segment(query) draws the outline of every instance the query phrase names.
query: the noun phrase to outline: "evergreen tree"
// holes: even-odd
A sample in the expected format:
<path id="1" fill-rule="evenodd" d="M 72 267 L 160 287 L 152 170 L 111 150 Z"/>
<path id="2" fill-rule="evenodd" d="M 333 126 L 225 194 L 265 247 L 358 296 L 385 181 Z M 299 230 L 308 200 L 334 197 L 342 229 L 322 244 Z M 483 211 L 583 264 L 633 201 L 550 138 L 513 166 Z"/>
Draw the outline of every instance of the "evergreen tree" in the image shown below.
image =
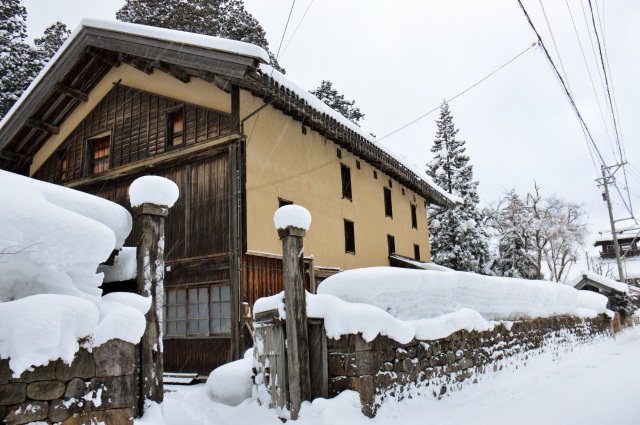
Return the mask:
<path id="1" fill-rule="evenodd" d="M 433 179 L 435 183 L 448 192 L 462 198 L 463 203 L 451 208 L 431 207 L 428 212 L 431 219 L 429 226 L 432 260 L 436 263 L 460 271 L 467 271 L 486 274 L 490 258 L 487 242 L 488 236 L 482 227 L 483 217 L 478 209 L 479 199 L 477 192 L 478 181 L 473 181 L 473 167 L 468 164 L 469 158 L 465 153 L 465 141 L 455 139 L 458 132 L 453 123 L 453 117 L 445 100 L 440 109 L 440 118 L 436 121 L 438 130 L 431 151 L 435 156 L 433 161 L 428 164 L 426 172 Z"/>
<path id="2" fill-rule="evenodd" d="M 34 40 L 36 54 L 38 59 L 40 60 L 43 66 L 53 57 L 71 33 L 67 28 L 65 24 L 58 21 L 56 23 L 45 29 L 43 37 Z"/>
<path id="3" fill-rule="evenodd" d="M 26 21 L 27 13 L 25 8 L 20 4 L 20 0 L 4 0 L 0 5 L 0 119 L 4 116 L 30 83 L 39 70 L 36 64 L 33 50 L 27 42 Z"/>
<path id="4" fill-rule="evenodd" d="M 309 92 L 315 96 L 333 109 L 339 112 L 349 120 L 356 124 L 366 116 L 358 108 L 354 106 L 356 100 L 346 100 L 344 96 L 340 94 L 333 88 L 332 83 L 328 80 L 323 80 L 319 87 L 315 90 Z"/>
<path id="5" fill-rule="evenodd" d="M 515 191 L 511 190 L 499 204 L 486 210 L 485 214 L 488 218 L 489 225 L 496 230 L 498 241 L 497 246 L 498 250 L 497 257 L 490 268 L 496 275 L 501 276 L 528 279 L 536 279 L 541 278 L 531 244 L 532 218 L 525 203 Z"/>
<path id="6" fill-rule="evenodd" d="M 126 0 L 125 4 L 116 14 L 116 18 L 121 21 L 179 30 L 189 32 L 232 39 L 258 45 L 267 51 L 271 59 L 271 64 L 277 69 L 284 73 L 269 47 L 265 32 L 258 22 L 245 8 L 242 0 Z"/>
<path id="7" fill-rule="evenodd" d="M 49 60 L 63 43 L 70 33 L 64 24 L 58 22 L 46 29 L 43 37 L 35 39 L 35 48 L 27 43 L 26 21 L 27 13 L 26 9 L 20 4 L 20 0 L 5 0 L 0 5 L 0 119 L 6 114 Z"/>

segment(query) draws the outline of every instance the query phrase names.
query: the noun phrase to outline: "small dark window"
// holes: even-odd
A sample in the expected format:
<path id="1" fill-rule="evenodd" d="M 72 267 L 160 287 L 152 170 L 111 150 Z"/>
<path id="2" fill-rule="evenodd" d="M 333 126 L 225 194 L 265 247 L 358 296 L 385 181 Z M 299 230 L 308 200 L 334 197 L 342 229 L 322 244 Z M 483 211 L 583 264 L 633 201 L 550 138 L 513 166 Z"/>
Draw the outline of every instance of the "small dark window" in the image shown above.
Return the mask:
<path id="1" fill-rule="evenodd" d="M 343 198 L 352 199 L 351 178 L 350 172 L 350 168 L 341 163 L 341 172 L 342 190 L 342 194 Z"/>
<path id="2" fill-rule="evenodd" d="M 420 249 L 419 245 L 414 244 L 414 256 L 415 260 L 420 261 Z"/>
<path id="3" fill-rule="evenodd" d="M 345 242 L 345 253 L 351 253 L 355 254 L 355 242 L 354 223 L 348 220 L 344 220 Z"/>
<path id="4" fill-rule="evenodd" d="M 340 159 L 342 158 L 342 153 L 340 149 L 337 149 L 337 158 L 341 158 Z"/>
<path id="5" fill-rule="evenodd" d="M 307 128 L 304 126 L 301 127 L 302 133 L 304 135 L 308 134 L 307 133 Z"/>
<path id="6" fill-rule="evenodd" d="M 405 190 L 403 187 L 401 190 L 403 196 L 405 196 Z"/>
<path id="7" fill-rule="evenodd" d="M 287 205 L 292 205 L 293 203 L 293 202 L 282 198 L 278 198 L 279 205 L 279 209 L 280 208 Z"/>
<path id="8" fill-rule="evenodd" d="M 356 160 L 356 167 L 357 169 L 361 169 L 361 165 L 359 160 Z"/>
<path id="9" fill-rule="evenodd" d="M 383 187 L 384 193 L 384 199 L 385 215 L 392 218 L 393 217 L 392 204 L 391 194 L 391 190 L 385 187 L 384 189 Z"/>
<path id="10" fill-rule="evenodd" d="M 88 145 L 89 169 L 90 174 L 97 174 L 105 171 L 109 169 L 110 143 L 110 134 L 105 136 L 88 140 L 87 145 Z"/>
<path id="11" fill-rule="evenodd" d="M 392 188 L 393 186 L 392 181 L 393 180 L 389 179 L 389 187 Z"/>
<path id="12" fill-rule="evenodd" d="M 63 181 L 67 180 L 68 160 L 68 152 L 64 152 L 64 153 L 59 154 L 58 173 L 58 179 L 59 181 Z"/>
<path id="13" fill-rule="evenodd" d="M 413 204 L 411 204 L 411 216 L 412 228 L 416 229 L 418 228 L 417 221 L 417 206 Z"/>
<path id="14" fill-rule="evenodd" d="M 374 179 L 377 179 L 378 177 L 377 171 L 375 169 L 373 172 Z"/>
<path id="15" fill-rule="evenodd" d="M 414 193 L 413 197 L 413 201 L 416 202 L 416 196 Z"/>
<path id="16" fill-rule="evenodd" d="M 387 235 L 387 240 L 389 256 L 395 254 L 395 237 L 391 235 Z"/>
<path id="17" fill-rule="evenodd" d="M 177 146 L 183 144 L 184 140 L 184 108 L 180 107 L 169 112 L 167 118 L 167 146 Z"/>

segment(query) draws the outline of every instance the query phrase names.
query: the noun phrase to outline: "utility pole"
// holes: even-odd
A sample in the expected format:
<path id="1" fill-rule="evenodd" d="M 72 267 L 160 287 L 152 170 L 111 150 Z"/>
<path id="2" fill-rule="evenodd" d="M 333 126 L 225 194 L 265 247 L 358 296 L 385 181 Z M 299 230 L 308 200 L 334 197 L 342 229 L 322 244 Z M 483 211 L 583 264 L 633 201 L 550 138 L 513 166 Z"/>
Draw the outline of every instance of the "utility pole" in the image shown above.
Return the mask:
<path id="1" fill-rule="evenodd" d="M 624 163 L 622 164 L 617 164 L 613 166 L 607 167 L 603 165 L 601 168 L 602 172 L 602 178 L 596 179 L 604 188 L 603 197 L 607 204 L 610 221 L 611 230 L 613 238 L 614 250 L 617 262 L 619 277 L 619 282 L 624 282 L 624 274 L 622 264 L 622 262 L 615 225 L 609 191 L 609 184 L 615 181 L 613 175 Z M 608 169 L 616 167 L 615 170 L 607 175 Z"/>

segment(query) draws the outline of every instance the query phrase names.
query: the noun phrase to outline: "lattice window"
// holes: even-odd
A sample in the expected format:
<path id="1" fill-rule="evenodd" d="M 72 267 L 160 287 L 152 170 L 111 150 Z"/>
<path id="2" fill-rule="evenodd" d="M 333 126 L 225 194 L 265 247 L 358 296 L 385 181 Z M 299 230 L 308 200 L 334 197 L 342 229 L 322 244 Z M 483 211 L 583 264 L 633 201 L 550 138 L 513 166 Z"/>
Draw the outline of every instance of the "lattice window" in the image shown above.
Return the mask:
<path id="1" fill-rule="evenodd" d="M 90 174 L 97 174 L 109 170 L 110 147 L 111 135 L 107 135 L 92 139 L 87 142 L 89 153 L 89 168 Z"/>
<path id="2" fill-rule="evenodd" d="M 166 292 L 163 319 L 164 334 L 169 337 L 203 336 L 218 335 L 228 335 L 230 331 L 231 303 L 230 296 L 230 286 L 208 286 L 174 290 L 169 288 Z"/>
<path id="3" fill-rule="evenodd" d="M 167 146 L 177 146 L 183 144 L 184 140 L 184 129 L 185 125 L 184 120 L 184 109 L 185 108 L 181 107 L 168 113 L 168 117 L 167 122 L 168 122 L 167 135 Z"/>

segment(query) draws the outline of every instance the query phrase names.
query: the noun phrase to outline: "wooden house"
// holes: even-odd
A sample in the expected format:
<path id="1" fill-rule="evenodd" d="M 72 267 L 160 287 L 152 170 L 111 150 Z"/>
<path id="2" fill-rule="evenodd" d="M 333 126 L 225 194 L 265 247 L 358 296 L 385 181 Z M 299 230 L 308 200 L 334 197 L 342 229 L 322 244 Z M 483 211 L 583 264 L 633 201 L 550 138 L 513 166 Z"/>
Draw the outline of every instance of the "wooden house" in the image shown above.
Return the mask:
<path id="1" fill-rule="evenodd" d="M 128 206 L 127 188 L 139 175 L 154 174 L 174 180 L 182 194 L 167 218 L 164 333 L 165 371 L 207 373 L 214 367 L 241 355 L 248 342 L 242 305 L 282 290 L 280 246 L 272 215 L 281 204 L 294 203 L 306 206 L 314 219 L 305 241 L 305 256 L 310 258 L 308 270 L 311 282 L 335 271 L 359 267 L 389 265 L 390 254 L 426 262 L 430 261 L 426 205 L 451 206 L 456 200 L 383 147 L 361 129 L 268 66 L 268 56 L 261 48 L 245 43 L 131 24 L 86 20 L 70 38 L 0 124 L 0 168 L 85 191 Z"/>

